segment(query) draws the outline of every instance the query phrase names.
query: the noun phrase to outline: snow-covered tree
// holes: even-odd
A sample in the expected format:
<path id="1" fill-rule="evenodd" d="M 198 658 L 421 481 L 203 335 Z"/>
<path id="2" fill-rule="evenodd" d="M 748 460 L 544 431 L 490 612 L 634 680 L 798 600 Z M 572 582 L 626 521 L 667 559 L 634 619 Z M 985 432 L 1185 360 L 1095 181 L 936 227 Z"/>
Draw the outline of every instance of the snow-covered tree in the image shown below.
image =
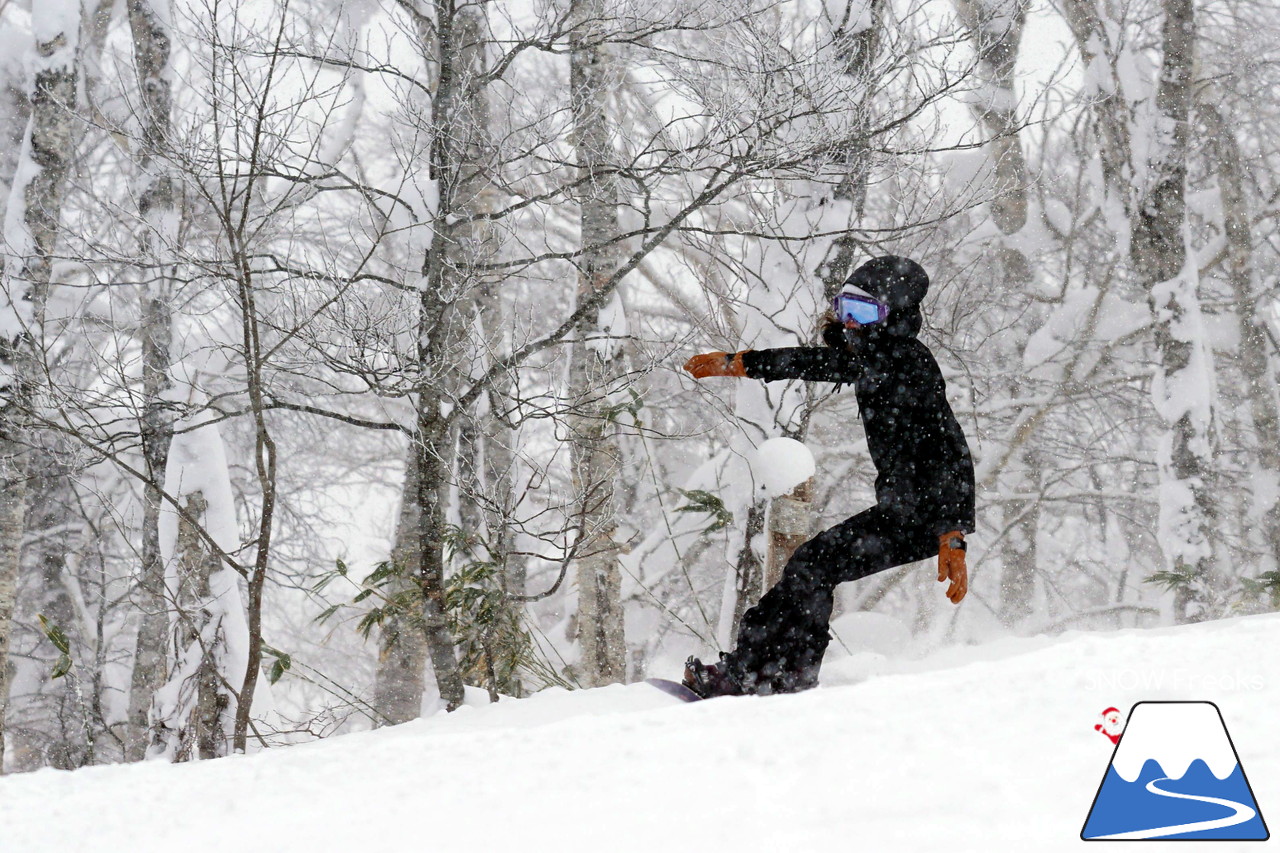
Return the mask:
<path id="1" fill-rule="evenodd" d="M 8 658 L 28 497 L 27 484 L 31 470 L 30 430 L 42 382 L 37 351 L 43 345 L 42 334 L 69 168 L 78 145 L 77 101 L 78 55 L 81 26 L 81 5 L 73 0 L 54 0 L 34 5 L 30 25 L 35 48 L 29 53 L 33 74 L 29 118 L 12 179 L 4 220 L 3 303 L 0 308 L 0 432 L 0 592 L 0 734 L 3 730 L 9 695 Z M 0 737 L 0 770 L 3 764 L 3 741 Z"/>
<path id="2" fill-rule="evenodd" d="M 577 556 L 577 632 L 582 654 L 580 667 L 583 684 L 593 687 L 626 680 L 626 656 L 617 535 L 616 480 L 623 470 L 617 436 L 618 392 L 608 393 L 622 371 L 620 338 L 627 333 L 622 300 L 617 290 L 597 313 L 580 318 L 570 361 L 569 378 L 570 392 L 584 399 L 568 422 L 573 450 L 573 485 L 578 507 L 575 512 L 580 537 Z M 577 261 L 578 299 L 590 298 L 609 278 L 621 255 L 616 142 L 608 101 L 620 78 L 617 63 L 612 59 L 603 0 L 579 0 L 571 7 L 574 29 L 570 36 L 569 99 L 573 109 L 575 155 L 578 166 L 578 199 L 582 255 Z"/>
<path id="3" fill-rule="evenodd" d="M 145 754 L 149 727 L 148 714 L 156 691 L 165 680 L 167 617 L 164 592 L 164 562 L 160 548 L 159 522 L 172 427 L 166 392 L 171 387 L 172 303 L 175 291 L 170 277 L 178 224 L 173 181 L 164 160 L 171 141 L 172 71 L 170 66 L 172 34 L 169 25 L 172 10 L 166 0 L 130 0 L 128 12 L 141 105 L 141 131 L 135 153 L 141 177 L 137 195 L 141 223 L 140 254 L 143 261 L 139 300 L 142 319 L 140 329 L 144 397 L 140 438 L 148 479 L 144 487 L 141 558 L 137 602 L 140 616 L 130 696 L 127 754 L 131 760 L 140 760 Z"/>

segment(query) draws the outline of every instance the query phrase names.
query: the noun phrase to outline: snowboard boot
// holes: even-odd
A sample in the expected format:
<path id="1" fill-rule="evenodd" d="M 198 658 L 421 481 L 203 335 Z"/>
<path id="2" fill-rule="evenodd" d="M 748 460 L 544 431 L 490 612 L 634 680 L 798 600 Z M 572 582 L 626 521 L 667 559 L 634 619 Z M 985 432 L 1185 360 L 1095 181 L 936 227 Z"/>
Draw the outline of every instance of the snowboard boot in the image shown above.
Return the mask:
<path id="1" fill-rule="evenodd" d="M 741 680 L 734 674 L 724 654 L 721 652 L 721 661 L 708 666 L 704 664 L 697 658 L 691 656 L 687 660 L 682 684 L 704 699 L 720 696 L 736 696 L 747 695 L 748 691 Z"/>

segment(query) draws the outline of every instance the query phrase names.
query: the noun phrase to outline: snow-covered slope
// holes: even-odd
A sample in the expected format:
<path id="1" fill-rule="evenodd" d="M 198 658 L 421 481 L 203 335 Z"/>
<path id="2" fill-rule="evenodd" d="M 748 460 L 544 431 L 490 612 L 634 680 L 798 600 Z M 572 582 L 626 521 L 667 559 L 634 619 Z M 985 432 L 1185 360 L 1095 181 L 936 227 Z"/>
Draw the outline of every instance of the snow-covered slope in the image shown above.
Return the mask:
<path id="1" fill-rule="evenodd" d="M 553 693 L 254 756 L 174 767 L 162 764 L 42 772 L 0 780 L 0 851 L 373 851 L 481 850 L 554 851 L 1026 851 L 1079 850 L 1081 828 L 1114 748 L 1092 728 L 1103 708 L 1154 699 L 1212 700 L 1220 708 L 1265 819 L 1280 820 L 1280 740 L 1274 724 L 1280 700 L 1280 616 L 1262 616 L 1166 630 L 1072 635 L 949 650 L 919 662 L 870 666 L 855 657 L 831 665 L 823 688 L 802 695 L 679 704 L 645 685 Z M 856 684 L 837 685 L 877 668 L 881 672 Z"/>

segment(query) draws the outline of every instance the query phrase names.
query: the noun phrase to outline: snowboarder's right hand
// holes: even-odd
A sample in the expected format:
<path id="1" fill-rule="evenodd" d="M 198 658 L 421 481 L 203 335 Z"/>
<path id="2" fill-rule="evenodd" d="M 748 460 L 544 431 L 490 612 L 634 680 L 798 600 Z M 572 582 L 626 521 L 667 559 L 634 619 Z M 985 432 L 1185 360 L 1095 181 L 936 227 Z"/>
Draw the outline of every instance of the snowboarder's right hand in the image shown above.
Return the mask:
<path id="1" fill-rule="evenodd" d="M 746 377 L 743 356 L 746 351 L 735 353 L 717 352 L 695 355 L 688 360 L 682 368 L 688 372 L 696 379 L 701 379 L 709 377 Z"/>
<path id="2" fill-rule="evenodd" d="M 942 534 L 939 538 L 938 573 L 938 582 L 951 582 L 946 594 L 948 599 L 954 604 L 960 603 L 967 593 L 967 569 L 965 560 L 966 552 L 963 532 L 957 530 Z"/>

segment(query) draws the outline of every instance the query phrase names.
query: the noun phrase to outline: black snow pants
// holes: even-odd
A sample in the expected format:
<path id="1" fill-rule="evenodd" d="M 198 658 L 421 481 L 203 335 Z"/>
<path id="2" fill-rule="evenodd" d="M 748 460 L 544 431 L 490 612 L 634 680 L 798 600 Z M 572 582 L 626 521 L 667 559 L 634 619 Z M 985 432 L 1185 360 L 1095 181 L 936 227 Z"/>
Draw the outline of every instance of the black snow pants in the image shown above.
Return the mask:
<path id="1" fill-rule="evenodd" d="M 828 627 L 834 600 L 834 589 L 839 583 L 857 580 L 893 567 L 937 556 L 938 538 L 929 525 L 877 505 L 823 532 L 801 545 L 789 560 L 778 583 L 764 595 L 759 604 L 744 613 L 734 650 L 724 658 L 731 672 L 751 691 L 763 694 L 801 691 L 816 685 L 821 662 L 830 639 Z"/>

